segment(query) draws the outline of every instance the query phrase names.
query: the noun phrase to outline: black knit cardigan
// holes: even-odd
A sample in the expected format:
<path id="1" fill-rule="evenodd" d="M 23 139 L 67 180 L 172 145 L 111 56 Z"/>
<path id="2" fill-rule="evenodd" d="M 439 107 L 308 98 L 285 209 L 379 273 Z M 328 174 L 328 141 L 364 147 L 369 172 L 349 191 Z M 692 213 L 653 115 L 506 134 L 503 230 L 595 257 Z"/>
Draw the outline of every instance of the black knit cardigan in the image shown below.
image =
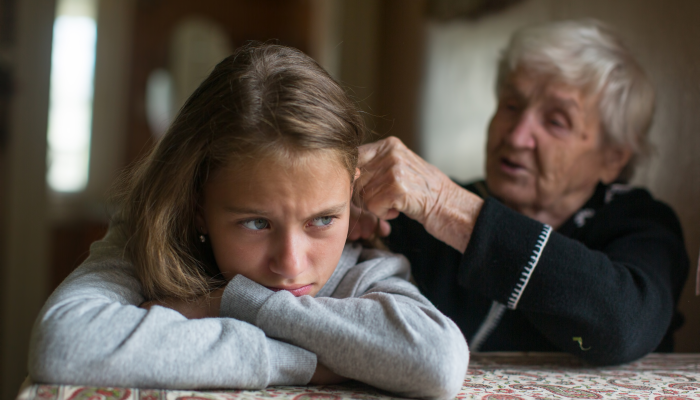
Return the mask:
<path id="1" fill-rule="evenodd" d="M 619 184 L 599 185 L 587 203 L 557 230 L 513 211 L 490 195 L 483 181 L 463 187 L 486 199 L 464 255 L 426 233 L 420 224 L 402 215 L 392 222 L 392 232 L 386 241 L 391 250 L 405 255 L 411 260 L 413 276 L 422 293 L 460 327 L 473 351 L 563 351 L 576 355 L 593 364 L 605 365 L 629 362 L 653 351 L 673 351 L 673 333 L 682 323 L 682 317 L 677 311 L 677 302 L 688 273 L 689 263 L 678 218 L 668 206 L 653 199 L 647 191 Z"/>

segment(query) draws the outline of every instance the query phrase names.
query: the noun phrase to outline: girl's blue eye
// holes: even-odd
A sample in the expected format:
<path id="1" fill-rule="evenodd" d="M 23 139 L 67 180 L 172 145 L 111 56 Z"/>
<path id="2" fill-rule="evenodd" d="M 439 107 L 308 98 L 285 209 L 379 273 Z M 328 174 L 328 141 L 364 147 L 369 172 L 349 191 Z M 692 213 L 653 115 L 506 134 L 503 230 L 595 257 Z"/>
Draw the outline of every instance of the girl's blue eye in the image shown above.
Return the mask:
<path id="1" fill-rule="evenodd" d="M 322 217 L 319 217 L 315 218 L 311 221 L 311 225 L 316 226 L 322 227 L 323 226 L 327 226 L 331 224 L 334 218 L 331 216 L 326 216 Z"/>
<path id="2" fill-rule="evenodd" d="M 251 219 L 253 220 L 248 220 L 243 222 L 242 225 L 247 228 L 253 230 L 261 230 L 266 228 L 269 226 L 269 222 L 265 219 Z"/>

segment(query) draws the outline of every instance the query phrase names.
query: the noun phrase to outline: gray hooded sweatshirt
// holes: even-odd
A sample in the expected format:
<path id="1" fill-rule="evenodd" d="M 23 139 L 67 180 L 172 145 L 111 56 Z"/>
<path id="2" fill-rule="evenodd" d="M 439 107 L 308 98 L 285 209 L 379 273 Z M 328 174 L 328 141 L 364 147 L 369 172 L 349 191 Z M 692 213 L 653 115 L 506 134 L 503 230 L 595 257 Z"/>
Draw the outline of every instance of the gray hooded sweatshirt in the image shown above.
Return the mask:
<path id="1" fill-rule="evenodd" d="M 407 281 L 410 271 L 407 260 L 402 256 L 347 243 L 334 273 L 316 296 L 295 297 L 287 291 L 275 292 L 240 275 L 229 281 L 222 299 L 219 318 L 189 320 L 174 310 L 157 306 L 147 310 L 137 307 L 145 300 L 133 266 L 124 255 L 125 238 L 121 230 L 112 228 L 105 238 L 92 244 L 89 258 L 54 291 L 39 314 L 32 333 L 29 357 L 29 373 L 33 381 L 45 383 L 175 389 L 216 389 L 221 388 L 258 389 L 273 385 L 304 385 L 309 382 L 319 361 L 337 374 L 404 396 L 427 398 L 451 398 L 460 390 L 469 359 L 468 348 L 460 330 L 451 320 L 443 315 Z"/>

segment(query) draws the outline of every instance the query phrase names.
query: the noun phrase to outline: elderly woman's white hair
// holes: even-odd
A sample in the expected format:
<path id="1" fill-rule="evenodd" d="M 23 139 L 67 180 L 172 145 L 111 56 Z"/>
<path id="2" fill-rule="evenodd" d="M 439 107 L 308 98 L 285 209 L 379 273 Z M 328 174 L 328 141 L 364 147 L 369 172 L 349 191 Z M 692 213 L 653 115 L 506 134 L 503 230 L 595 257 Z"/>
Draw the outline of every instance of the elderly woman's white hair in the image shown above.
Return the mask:
<path id="1" fill-rule="evenodd" d="M 636 162 L 650 153 L 648 134 L 654 109 L 655 96 L 653 87 L 641 67 L 611 28 L 599 21 L 588 19 L 584 20 L 553 22 L 524 28 L 515 32 L 500 59 L 496 90 L 500 91 L 509 74 L 519 68 L 535 74 L 544 74 L 564 83 L 584 89 L 587 94 L 599 95 L 599 108 L 602 132 L 607 144 L 621 146 L 632 150 L 633 157 L 618 179 L 624 181 L 631 178 Z"/>

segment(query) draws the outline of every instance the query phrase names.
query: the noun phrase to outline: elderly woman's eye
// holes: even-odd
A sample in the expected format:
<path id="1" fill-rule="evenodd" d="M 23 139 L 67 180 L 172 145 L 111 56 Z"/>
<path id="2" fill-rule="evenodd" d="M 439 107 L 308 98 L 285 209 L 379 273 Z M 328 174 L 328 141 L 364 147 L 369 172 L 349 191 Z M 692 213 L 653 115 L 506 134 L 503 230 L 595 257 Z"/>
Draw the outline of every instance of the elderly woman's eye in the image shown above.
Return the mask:
<path id="1" fill-rule="evenodd" d="M 266 228 L 269 226 L 269 222 L 265 219 L 257 218 L 259 219 L 253 219 L 242 222 L 242 225 L 246 228 L 253 230 L 261 230 Z"/>
<path id="2" fill-rule="evenodd" d="M 516 103 L 511 101 L 507 101 L 502 103 L 502 105 L 504 109 L 515 112 L 519 110 L 519 105 Z"/>
<path id="3" fill-rule="evenodd" d="M 325 216 L 323 217 L 318 217 L 311 220 L 310 224 L 313 226 L 317 226 L 321 227 L 323 226 L 327 226 L 331 224 L 334 218 L 335 217 L 329 216 Z"/>
<path id="4" fill-rule="evenodd" d="M 558 127 L 564 127 L 564 123 L 561 121 L 555 119 L 551 119 L 550 121 L 550 125 L 551 124 Z"/>
<path id="5" fill-rule="evenodd" d="M 562 119 L 555 119 L 551 121 L 552 125 L 556 126 L 556 127 L 568 129 L 569 127 L 569 125 L 567 121 Z"/>
<path id="6" fill-rule="evenodd" d="M 553 126 L 559 128 L 569 128 L 569 123 L 567 118 L 563 116 L 559 115 L 554 115 L 556 116 L 553 116 L 548 119 L 548 123 Z"/>

